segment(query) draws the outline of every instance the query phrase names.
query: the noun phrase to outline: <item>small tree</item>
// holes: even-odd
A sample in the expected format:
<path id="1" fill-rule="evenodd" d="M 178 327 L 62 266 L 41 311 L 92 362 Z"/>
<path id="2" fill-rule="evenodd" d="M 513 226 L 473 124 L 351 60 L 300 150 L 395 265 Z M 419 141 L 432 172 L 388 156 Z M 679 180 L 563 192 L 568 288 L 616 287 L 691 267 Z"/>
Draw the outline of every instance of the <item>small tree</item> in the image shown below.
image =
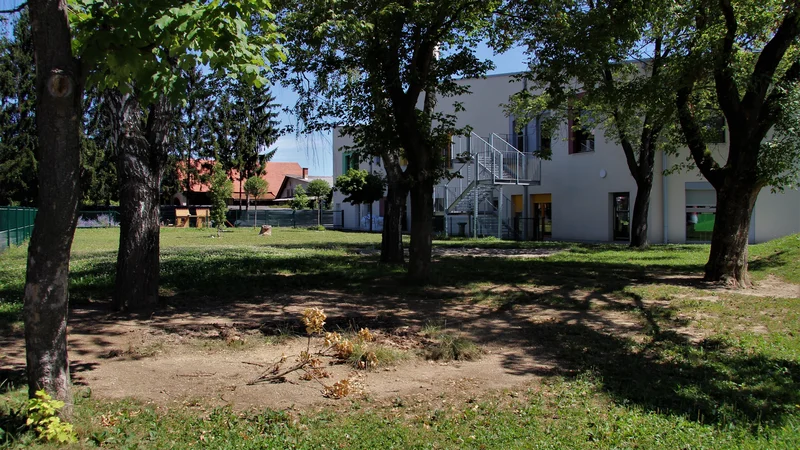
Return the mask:
<path id="1" fill-rule="evenodd" d="M 386 184 L 385 179 L 378 175 L 365 170 L 349 169 L 346 173 L 336 178 L 335 185 L 335 189 L 346 195 L 345 201 L 354 205 L 359 204 L 366 204 L 370 205 L 370 232 L 372 228 L 372 216 L 371 205 L 382 198 L 384 194 L 384 189 Z"/>
<path id="2" fill-rule="evenodd" d="M 309 200 L 304 188 L 302 186 L 298 186 L 295 191 L 294 197 L 290 204 L 293 210 L 304 209 L 308 207 Z"/>
<path id="3" fill-rule="evenodd" d="M 213 169 L 212 177 L 211 181 L 210 194 L 212 206 L 211 211 L 211 224 L 217 228 L 217 236 L 220 237 L 220 232 L 225 223 L 227 210 L 227 200 L 232 196 L 233 190 L 233 185 L 226 173 L 219 165 L 215 165 Z"/>
<path id="4" fill-rule="evenodd" d="M 268 187 L 268 182 L 259 176 L 255 175 L 247 179 L 244 186 L 245 193 L 248 197 L 247 201 L 249 207 L 249 197 L 252 196 L 255 202 L 255 211 L 254 226 L 256 226 L 257 214 L 257 203 L 258 197 L 267 193 Z"/>
<path id="5" fill-rule="evenodd" d="M 316 198 L 316 204 L 318 212 L 317 219 L 318 217 L 318 226 L 321 225 L 321 218 L 322 200 L 328 198 L 332 191 L 331 186 L 324 180 L 319 179 L 311 181 L 308 185 L 308 189 L 307 191 L 309 195 Z"/>

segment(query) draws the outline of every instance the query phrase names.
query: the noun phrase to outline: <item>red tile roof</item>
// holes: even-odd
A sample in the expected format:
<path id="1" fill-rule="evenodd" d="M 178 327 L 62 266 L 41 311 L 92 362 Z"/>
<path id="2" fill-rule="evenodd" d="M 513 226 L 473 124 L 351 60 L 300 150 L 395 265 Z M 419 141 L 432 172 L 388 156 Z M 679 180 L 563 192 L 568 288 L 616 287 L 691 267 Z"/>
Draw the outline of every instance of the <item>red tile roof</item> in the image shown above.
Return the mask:
<path id="1" fill-rule="evenodd" d="M 266 195 L 258 197 L 259 199 L 266 200 L 275 199 L 287 175 L 302 176 L 302 169 L 299 163 L 295 162 L 268 162 L 266 166 L 266 173 L 261 177 L 268 182 L 268 190 Z M 238 171 L 234 169 L 228 174 L 233 183 L 233 199 L 237 200 L 245 198 L 243 186 L 246 180 L 240 180 Z M 191 163 L 201 174 L 207 174 L 213 161 L 203 160 L 192 160 Z M 195 179 L 192 179 L 191 192 L 208 192 L 210 187 L 209 183 L 202 183 Z M 178 176 L 179 180 L 184 180 L 184 175 L 182 169 L 184 162 L 179 162 L 178 169 Z"/>

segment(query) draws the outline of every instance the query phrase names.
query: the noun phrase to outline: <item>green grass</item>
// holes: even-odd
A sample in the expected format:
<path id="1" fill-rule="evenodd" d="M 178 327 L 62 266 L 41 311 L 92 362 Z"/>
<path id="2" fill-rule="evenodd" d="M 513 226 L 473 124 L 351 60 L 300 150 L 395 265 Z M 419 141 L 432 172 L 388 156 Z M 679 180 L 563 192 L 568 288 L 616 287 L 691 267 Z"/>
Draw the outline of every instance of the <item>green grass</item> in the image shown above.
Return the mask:
<path id="1" fill-rule="evenodd" d="M 380 329 L 415 323 L 430 339 L 445 334 L 449 326 L 469 335 L 476 343 L 502 342 L 556 365 L 558 370 L 525 369 L 535 382 L 528 388 L 478 394 L 445 403 L 435 394 L 421 405 L 410 401 L 378 402 L 367 397 L 341 400 L 338 407 L 304 412 L 249 411 L 183 406 L 167 408 L 130 400 L 78 399 L 74 422 L 81 441 L 74 448 L 431 448 L 689 448 L 800 449 L 800 300 L 705 291 L 692 282 L 701 273 L 708 253 L 708 245 L 656 245 L 646 250 L 630 250 L 623 246 L 452 239 L 433 243 L 437 246 L 476 248 L 551 248 L 562 251 L 544 259 L 440 257 L 431 267 L 432 284 L 423 287 L 407 284 L 402 267 L 377 265 L 378 235 L 274 228 L 272 237 L 259 237 L 254 229 L 243 229 L 213 239 L 211 231 L 165 229 L 162 234 L 162 296 L 175 311 L 203 305 L 224 308 L 227 303 L 244 301 L 268 304 L 289 295 L 319 291 L 335 302 L 344 296 L 388 313 L 374 323 L 361 323 L 364 317 L 329 317 L 328 329 L 353 329 L 354 325 Z M 107 230 L 79 230 L 75 236 L 70 289 L 74 309 L 88 302 L 108 302 L 112 291 L 117 233 Z M 800 284 L 800 235 L 750 247 L 752 276 L 756 281 L 771 276 Z M 18 335 L 26 249 L 12 248 L 0 255 L 0 333 Z M 12 412 L 23 403 L 24 391 L 5 383 L 0 408 L 0 448 L 56 448 L 35 443 Z M 447 314 L 450 307 L 475 303 L 493 314 L 490 325 L 464 324 Z M 642 330 L 632 333 L 592 325 L 581 318 L 602 312 L 621 314 Z M 529 306 L 566 315 L 574 320 L 539 321 L 520 312 Z M 283 321 L 266 327 L 280 337 L 299 331 Z M 389 313 L 398 307 L 410 311 L 400 324 Z M 513 360 L 506 360 L 504 370 L 520 370 Z"/>

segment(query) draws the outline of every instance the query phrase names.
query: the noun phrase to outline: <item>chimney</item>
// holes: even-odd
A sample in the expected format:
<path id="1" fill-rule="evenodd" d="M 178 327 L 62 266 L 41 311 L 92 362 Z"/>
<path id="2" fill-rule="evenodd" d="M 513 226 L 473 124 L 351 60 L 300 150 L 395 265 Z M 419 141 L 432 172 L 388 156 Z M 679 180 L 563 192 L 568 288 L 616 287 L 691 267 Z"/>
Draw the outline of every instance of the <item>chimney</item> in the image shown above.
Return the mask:
<path id="1" fill-rule="evenodd" d="M 308 168 L 302 168 L 302 178 L 305 179 L 303 180 L 308 179 Z"/>

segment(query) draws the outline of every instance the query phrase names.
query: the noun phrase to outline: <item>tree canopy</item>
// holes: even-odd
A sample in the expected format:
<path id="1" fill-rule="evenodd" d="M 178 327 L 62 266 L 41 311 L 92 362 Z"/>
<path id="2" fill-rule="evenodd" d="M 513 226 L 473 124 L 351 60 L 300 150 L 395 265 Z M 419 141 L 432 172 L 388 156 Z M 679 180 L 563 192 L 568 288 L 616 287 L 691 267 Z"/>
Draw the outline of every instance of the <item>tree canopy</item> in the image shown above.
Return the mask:
<path id="1" fill-rule="evenodd" d="M 300 96 L 295 109 L 304 132 L 333 129 L 352 136 L 355 144 L 352 149 L 357 158 L 373 155 L 380 156 L 389 180 L 389 196 L 399 202 L 410 191 L 412 213 L 409 275 L 421 281 L 427 277 L 430 258 L 433 215 L 433 185 L 447 174 L 441 150 L 449 143 L 451 136 L 465 133 L 467 129 L 457 126 L 455 115 L 442 113 L 436 106 L 438 100 L 468 92 L 469 87 L 455 82 L 458 77 L 480 77 L 493 67 L 491 61 L 480 60 L 475 53 L 476 46 L 487 35 L 492 17 L 501 1 L 450 0 L 403 2 L 384 0 L 363 1 L 349 0 L 332 2 L 287 0 L 282 2 L 278 20 L 284 28 L 289 59 L 284 78 Z M 401 259 L 399 216 L 401 209 L 393 200 L 387 212 L 399 226 L 384 227 L 395 232 L 393 248 Z M 400 162 L 405 159 L 408 163 L 404 169 Z M 461 105 L 455 105 L 456 112 L 461 111 Z"/>
<path id="2" fill-rule="evenodd" d="M 352 169 L 337 177 L 335 183 L 335 189 L 346 196 L 344 201 L 354 204 L 369 204 L 379 200 L 383 197 L 385 185 L 385 180 L 380 176 L 374 173 L 370 173 L 366 170 Z"/>

